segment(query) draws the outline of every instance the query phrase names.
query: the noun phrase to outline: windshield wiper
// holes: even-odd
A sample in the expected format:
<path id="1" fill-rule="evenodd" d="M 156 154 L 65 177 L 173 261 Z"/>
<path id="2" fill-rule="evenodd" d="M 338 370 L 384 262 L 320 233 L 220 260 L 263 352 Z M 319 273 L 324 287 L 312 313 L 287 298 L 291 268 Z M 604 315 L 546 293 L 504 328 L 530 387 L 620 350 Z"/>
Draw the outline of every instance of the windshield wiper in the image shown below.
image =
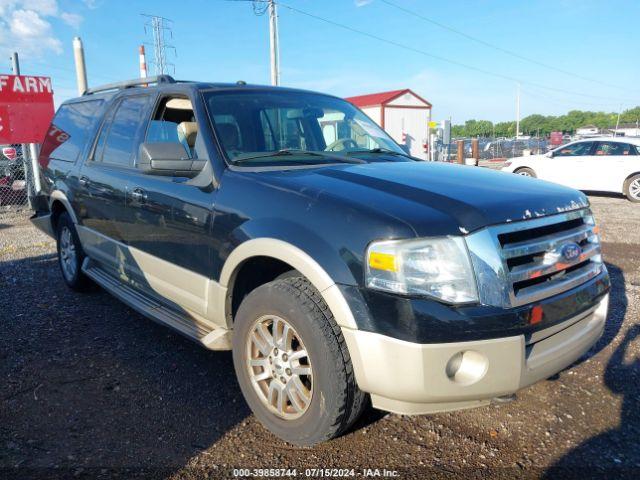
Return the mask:
<path id="1" fill-rule="evenodd" d="M 287 156 L 305 155 L 319 157 L 341 163 L 367 163 L 363 160 L 357 159 L 349 159 L 342 157 L 334 156 L 324 153 L 312 151 L 292 149 L 282 149 L 275 152 L 266 152 L 241 158 L 233 159 L 234 164 L 254 159 Z"/>
<path id="2" fill-rule="evenodd" d="M 398 152 L 393 150 L 379 147 L 375 148 L 366 150 L 354 150 L 346 152 L 348 154 L 346 155 L 367 153 L 368 154 L 378 154 L 382 153 L 385 154 L 389 154 L 411 158 L 410 155 L 402 152 Z"/>

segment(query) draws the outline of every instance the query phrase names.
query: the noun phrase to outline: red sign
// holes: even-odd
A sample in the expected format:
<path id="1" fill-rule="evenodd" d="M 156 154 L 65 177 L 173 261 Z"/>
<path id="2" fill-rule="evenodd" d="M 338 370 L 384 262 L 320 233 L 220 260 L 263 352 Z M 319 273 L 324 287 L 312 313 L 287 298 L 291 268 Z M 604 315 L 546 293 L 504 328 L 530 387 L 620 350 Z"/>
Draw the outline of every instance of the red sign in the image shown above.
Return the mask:
<path id="1" fill-rule="evenodd" d="M 550 133 L 550 141 L 551 145 L 555 145 L 557 146 L 562 145 L 563 141 L 563 133 L 561 132 L 555 131 Z"/>
<path id="2" fill-rule="evenodd" d="M 0 144 L 35 143 L 41 143 L 46 133 L 54 113 L 52 84 L 50 77 L 30 76 L 0 75 Z"/>
<path id="3" fill-rule="evenodd" d="M 69 134 L 52 123 L 43 141 L 39 157 L 39 163 L 44 168 L 48 167 L 50 156 L 54 150 L 64 143 L 70 138 Z"/>

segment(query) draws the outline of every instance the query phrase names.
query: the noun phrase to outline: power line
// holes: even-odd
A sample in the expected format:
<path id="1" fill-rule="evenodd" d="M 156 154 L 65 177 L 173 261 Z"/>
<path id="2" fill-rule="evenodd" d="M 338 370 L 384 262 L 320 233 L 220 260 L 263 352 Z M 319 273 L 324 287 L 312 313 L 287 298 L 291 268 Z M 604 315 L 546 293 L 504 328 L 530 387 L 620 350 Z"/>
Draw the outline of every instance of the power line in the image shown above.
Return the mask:
<path id="1" fill-rule="evenodd" d="M 640 100 L 592 95 L 549 86 L 521 79 L 497 72 L 488 70 L 435 54 L 392 40 L 370 33 L 300 9 L 278 1 L 273 3 L 294 12 L 308 17 L 378 41 L 387 44 L 450 64 L 486 75 L 516 83 L 532 86 L 546 90 L 569 95 L 600 100 L 606 100 L 618 102 L 633 103 L 640 103 Z M 223 0 L 233 2 L 250 2 L 265 3 L 270 0 Z"/>
<path id="2" fill-rule="evenodd" d="M 520 54 L 486 41 L 482 39 L 468 34 L 455 28 L 396 4 L 388 0 L 380 0 L 384 3 L 417 18 L 432 24 L 440 28 L 451 32 L 482 45 L 521 60 L 576 78 L 608 87 L 624 90 L 628 90 L 627 88 L 617 85 L 611 84 L 575 73 Z"/>
<path id="3" fill-rule="evenodd" d="M 487 70 L 455 60 L 438 55 L 392 40 L 331 20 L 299 9 L 281 2 L 275 2 L 280 6 L 289 10 L 300 14 L 323 22 L 376 40 L 390 45 L 447 63 L 480 73 L 516 83 L 519 83 L 561 93 L 595 99 L 612 100 L 619 102 L 633 103 L 639 101 L 635 100 L 591 95 L 540 84 L 533 82 L 520 79 L 507 75 Z M 242 0 L 231 0 L 234 1 L 244 1 Z"/>
<path id="4" fill-rule="evenodd" d="M 525 89 L 521 92 L 526 96 L 533 98 L 549 101 L 555 104 L 559 104 L 575 108 L 576 105 L 611 109 L 612 108 L 616 109 L 619 107 L 619 103 L 613 101 L 608 103 L 602 103 L 586 102 L 581 100 L 575 101 L 567 101 L 567 99 L 560 98 L 552 96 L 547 93 L 529 89 Z"/>

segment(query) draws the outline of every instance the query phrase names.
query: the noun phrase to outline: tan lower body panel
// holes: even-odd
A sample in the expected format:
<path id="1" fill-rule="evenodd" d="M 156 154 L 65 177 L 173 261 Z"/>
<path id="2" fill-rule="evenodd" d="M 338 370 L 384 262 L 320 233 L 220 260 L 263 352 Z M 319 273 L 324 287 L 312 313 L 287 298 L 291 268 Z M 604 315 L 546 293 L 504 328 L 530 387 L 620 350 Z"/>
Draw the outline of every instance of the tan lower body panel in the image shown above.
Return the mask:
<path id="1" fill-rule="evenodd" d="M 116 241 L 89 228 L 79 225 L 77 229 L 83 248 L 89 257 L 105 267 L 121 281 L 161 299 L 166 300 L 189 314 L 212 324 L 212 328 L 218 327 L 227 328 L 224 313 L 224 300 L 226 296 L 226 289 L 213 280 L 139 250 Z"/>
<path id="2" fill-rule="evenodd" d="M 416 344 L 369 332 L 343 328 L 343 332 L 353 363 L 359 388 L 371 394 L 373 406 L 381 409 L 404 414 L 420 414 L 474 407 L 488 403 L 492 398 L 507 395 L 561 371 L 581 357 L 599 338 L 603 332 L 608 306 L 608 296 L 597 307 L 554 327 L 538 332 L 527 344 L 524 335 L 479 341 L 438 344 Z"/>

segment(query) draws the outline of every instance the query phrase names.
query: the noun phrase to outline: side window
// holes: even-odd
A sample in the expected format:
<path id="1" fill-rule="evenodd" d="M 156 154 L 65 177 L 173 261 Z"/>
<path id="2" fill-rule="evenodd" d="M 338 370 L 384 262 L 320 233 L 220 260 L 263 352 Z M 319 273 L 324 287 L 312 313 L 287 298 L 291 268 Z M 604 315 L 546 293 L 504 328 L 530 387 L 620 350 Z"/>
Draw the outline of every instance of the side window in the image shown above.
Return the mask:
<path id="1" fill-rule="evenodd" d="M 578 143 L 570 144 L 560 148 L 559 150 L 555 151 L 554 156 L 582 156 L 589 155 L 592 148 L 594 142 L 580 142 Z"/>
<path id="2" fill-rule="evenodd" d="M 137 142 L 136 141 L 141 122 L 145 114 L 145 110 L 149 97 L 145 96 L 126 97 L 121 101 L 116 110 L 111 123 L 108 127 L 104 126 L 98 141 L 96 153 L 100 153 L 102 147 L 102 154 L 101 158 L 95 157 L 94 160 L 100 160 L 104 163 L 121 166 L 130 166 L 132 163 L 132 159 Z"/>
<path id="3" fill-rule="evenodd" d="M 198 132 L 198 126 L 195 117 L 192 104 L 188 98 L 182 97 L 166 97 L 161 100 L 150 122 L 147 132 L 145 141 L 151 143 L 170 142 L 177 143 L 181 143 L 189 158 L 197 158 L 196 147 L 196 143 Z"/>
<path id="4" fill-rule="evenodd" d="M 41 157 L 68 162 L 75 162 L 84 149 L 99 118 L 98 112 L 103 102 L 102 100 L 92 100 L 62 105 L 58 110 L 45 137 L 41 151 Z"/>
<path id="5" fill-rule="evenodd" d="M 619 156 L 636 155 L 636 149 L 631 145 L 626 143 L 616 142 L 598 142 L 594 155 L 599 156 Z"/>

